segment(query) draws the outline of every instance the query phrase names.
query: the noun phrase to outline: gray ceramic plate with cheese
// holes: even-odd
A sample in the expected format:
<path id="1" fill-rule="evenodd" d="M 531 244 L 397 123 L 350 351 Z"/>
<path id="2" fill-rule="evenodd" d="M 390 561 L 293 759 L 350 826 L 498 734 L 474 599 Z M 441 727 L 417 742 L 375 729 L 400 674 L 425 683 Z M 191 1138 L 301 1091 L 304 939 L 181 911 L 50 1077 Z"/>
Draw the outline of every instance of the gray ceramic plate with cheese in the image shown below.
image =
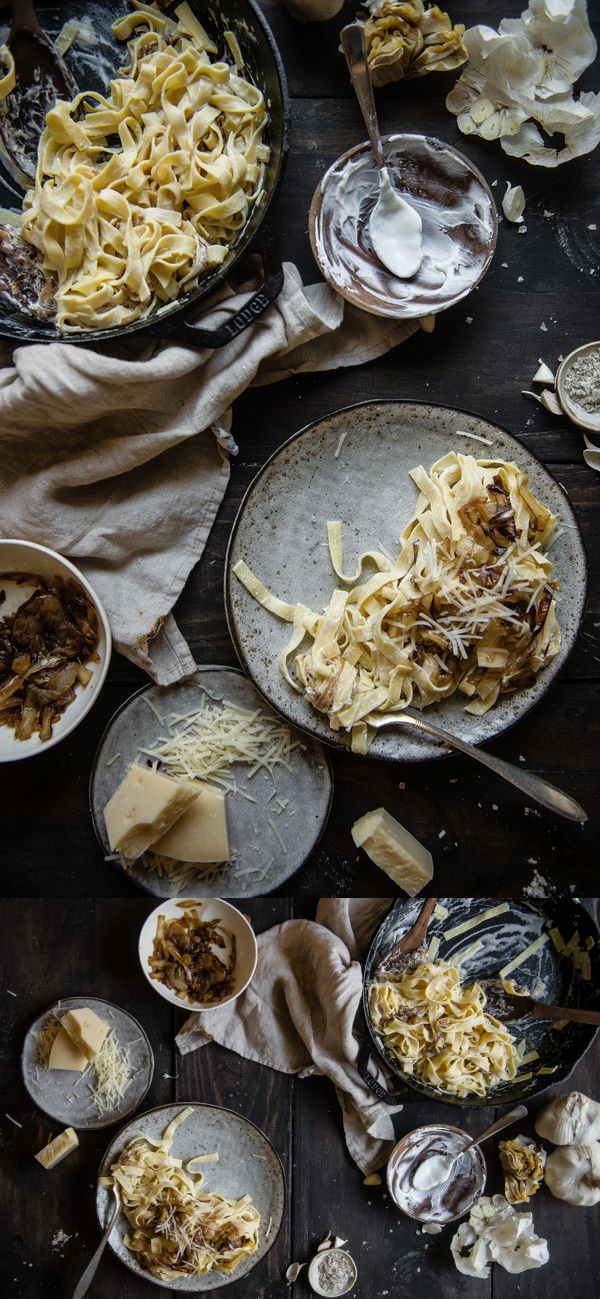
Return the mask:
<path id="1" fill-rule="evenodd" d="M 134 1255 L 124 1243 L 128 1225 L 123 1213 L 119 1214 L 108 1242 L 117 1257 L 136 1274 L 168 1289 L 198 1292 L 220 1288 L 247 1275 L 268 1252 L 276 1241 L 284 1215 L 286 1194 L 285 1177 L 279 1156 L 264 1133 L 246 1118 L 232 1111 L 208 1104 L 190 1103 L 192 1112 L 175 1131 L 171 1152 L 174 1157 L 187 1161 L 200 1154 L 219 1153 L 219 1162 L 206 1164 L 202 1170 L 206 1179 L 205 1189 L 213 1190 L 226 1197 L 236 1199 L 248 1194 L 261 1217 L 257 1252 L 241 1261 L 232 1273 L 213 1271 L 201 1276 L 174 1277 L 172 1281 L 159 1281 L 137 1263 Z M 139 1116 L 124 1127 L 111 1143 L 102 1161 L 100 1175 L 108 1174 L 112 1165 L 132 1136 L 144 1135 L 159 1141 L 170 1122 L 188 1106 L 181 1103 L 159 1107 Z M 98 1186 L 96 1193 L 96 1207 L 100 1226 L 103 1231 L 114 1206 L 112 1191 Z"/>
<path id="2" fill-rule="evenodd" d="M 152 1080 L 154 1065 L 152 1048 L 145 1032 L 137 1020 L 119 1007 L 101 999 L 86 997 L 67 997 L 55 1003 L 40 1015 L 31 1026 L 25 1038 L 21 1058 L 22 1077 L 26 1090 L 37 1107 L 57 1122 L 77 1130 L 105 1128 L 123 1120 L 142 1103 Z M 83 1073 L 67 1070 L 50 1069 L 40 1063 L 37 1034 L 55 1017 L 59 1018 L 68 1011 L 88 1007 L 109 1026 L 121 1051 L 128 1055 L 131 1077 L 121 1100 L 106 1112 L 100 1113 L 96 1107 L 91 1094 L 95 1079 L 93 1064 Z"/>
<path id="3" fill-rule="evenodd" d="M 360 553 L 380 546 L 397 555 L 400 534 L 414 511 L 418 493 L 408 473 L 421 463 L 426 469 L 451 450 L 481 458 L 511 460 L 528 475 L 533 492 L 558 516 L 557 539 L 550 550 L 559 584 L 557 612 L 562 634 L 561 650 L 530 687 L 503 696 L 490 711 L 478 717 L 464 712 L 464 696 L 456 695 L 426 709 L 425 716 L 467 742 L 485 743 L 519 720 L 543 696 L 560 671 L 575 642 L 585 603 L 588 567 L 578 524 L 566 493 L 539 460 L 510 433 L 474 415 L 452 408 L 405 401 L 373 401 L 342 409 L 299 431 L 274 454 L 253 481 L 242 503 L 232 534 L 226 562 L 225 597 L 229 627 L 239 659 L 260 692 L 289 722 L 336 748 L 350 748 L 349 735 L 331 730 L 326 718 L 314 710 L 302 694 L 295 693 L 279 674 L 277 659 L 290 637 L 290 628 L 258 604 L 233 573 L 234 564 L 243 559 L 271 593 L 291 603 L 303 603 L 318 611 L 325 608 L 337 583 L 330 563 L 325 522 L 342 521 L 346 568 L 352 570 Z M 449 752 L 444 746 L 400 728 L 376 734 L 368 755 L 399 762 L 429 759 Z"/>
<path id="4" fill-rule="evenodd" d="M 327 822 L 333 793 L 333 779 L 328 755 L 319 742 L 294 733 L 288 763 L 275 765 L 272 776 L 264 769 L 251 776 L 249 767 L 237 762 L 230 768 L 237 790 L 228 792 L 225 804 L 232 861 L 210 872 L 186 863 L 187 877 L 181 880 L 160 872 L 160 866 L 152 855 L 126 866 L 117 858 L 113 863 L 152 895 L 162 898 L 198 892 L 207 897 L 255 897 L 283 885 L 303 864 L 314 849 Z M 250 681 L 238 668 L 200 666 L 195 675 L 170 687 L 149 686 L 131 697 L 111 719 L 98 748 L 91 775 L 90 804 L 96 834 L 107 857 L 111 855 L 102 811 L 132 763 L 163 736 L 168 736 L 168 722 L 174 714 L 180 717 L 198 708 L 203 697 L 218 703 L 225 700 L 249 710 L 259 709 L 272 716 Z"/>

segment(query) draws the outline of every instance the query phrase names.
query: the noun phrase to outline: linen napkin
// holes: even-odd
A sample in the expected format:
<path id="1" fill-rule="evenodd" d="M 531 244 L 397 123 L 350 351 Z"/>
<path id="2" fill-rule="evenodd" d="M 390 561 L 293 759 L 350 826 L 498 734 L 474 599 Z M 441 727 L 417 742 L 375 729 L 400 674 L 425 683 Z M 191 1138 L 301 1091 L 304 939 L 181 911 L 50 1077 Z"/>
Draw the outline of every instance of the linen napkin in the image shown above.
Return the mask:
<path id="1" fill-rule="evenodd" d="M 194 565 L 200 558 L 229 480 L 229 453 L 236 450 L 231 434 L 232 401 L 252 383 L 268 384 L 303 371 L 355 365 L 377 357 L 412 334 L 420 324 L 374 318 L 348 304 L 323 282 L 305 287 L 296 268 L 286 262 L 282 294 L 248 330 L 221 349 L 208 349 L 135 337 L 94 350 L 66 342 L 21 346 L 0 352 L 0 535 L 41 542 L 70 557 L 89 579 L 106 607 L 117 648 L 164 686 L 193 672 L 196 664 L 170 613 Z M 257 284 L 254 278 L 224 288 L 194 323 L 211 328 L 241 307 Z"/>
<path id="2" fill-rule="evenodd" d="M 224 1008 L 190 1015 L 175 1039 L 182 1055 L 215 1041 L 243 1056 L 280 1071 L 305 1077 L 311 1074 L 325 1075 L 333 1082 L 342 1111 L 345 1140 L 352 1159 L 366 1176 L 386 1162 L 395 1140 L 392 1117 L 403 1105 L 391 1107 L 378 1100 L 358 1075 L 357 1062 L 360 1042 L 353 1030 L 362 995 L 362 962 L 372 937 L 391 904 L 385 899 L 328 898 L 319 900 L 315 922 L 294 918 L 259 935 L 257 971 L 247 991 Z M 379 1070 L 372 1059 L 371 1069 Z"/>

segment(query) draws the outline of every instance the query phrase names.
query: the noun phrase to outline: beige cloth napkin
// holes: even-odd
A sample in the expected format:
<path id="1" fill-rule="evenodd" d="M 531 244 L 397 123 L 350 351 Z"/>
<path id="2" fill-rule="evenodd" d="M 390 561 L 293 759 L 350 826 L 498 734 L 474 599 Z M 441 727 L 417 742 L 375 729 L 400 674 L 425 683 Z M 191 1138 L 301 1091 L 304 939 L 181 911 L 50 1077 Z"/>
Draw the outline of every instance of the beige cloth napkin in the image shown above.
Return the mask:
<path id="1" fill-rule="evenodd" d="M 333 1081 L 342 1110 L 345 1139 L 350 1155 L 366 1176 L 386 1162 L 395 1140 L 391 1115 L 403 1107 L 383 1104 L 363 1082 L 356 1068 L 360 1043 L 353 1030 L 362 995 L 362 962 L 375 931 L 389 908 L 389 899 L 320 899 L 315 922 L 297 919 L 285 922 L 258 936 L 258 963 L 254 979 L 244 994 L 225 1008 L 189 1016 L 175 1041 L 183 1055 L 213 1040 L 243 1056 L 283 1072 L 302 1076 L 321 1074 Z M 377 1075 L 378 1067 L 372 1058 L 371 1068 Z"/>
<path id="2" fill-rule="evenodd" d="M 252 383 L 270 383 L 304 371 L 360 364 L 385 352 L 418 329 L 418 323 L 373 318 L 349 305 L 324 283 L 304 287 L 296 267 L 286 263 L 283 290 L 274 304 L 244 334 L 218 350 L 134 338 L 97 351 L 64 343 L 22 346 L 0 353 L 0 535 L 41 542 L 69 556 L 92 582 L 107 610 L 117 647 L 164 686 L 194 671 L 193 658 L 170 613 L 191 570 L 201 556 L 228 483 L 232 401 Z M 224 289 L 196 323 L 212 328 L 243 304 L 256 281 Z"/>

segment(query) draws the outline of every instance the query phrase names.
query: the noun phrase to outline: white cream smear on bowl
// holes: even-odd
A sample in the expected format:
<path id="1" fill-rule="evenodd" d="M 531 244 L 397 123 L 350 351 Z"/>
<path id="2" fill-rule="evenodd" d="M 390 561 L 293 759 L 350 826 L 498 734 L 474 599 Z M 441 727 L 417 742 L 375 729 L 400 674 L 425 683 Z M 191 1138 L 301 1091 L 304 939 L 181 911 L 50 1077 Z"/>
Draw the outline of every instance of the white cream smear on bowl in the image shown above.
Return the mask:
<path id="1" fill-rule="evenodd" d="M 379 193 L 379 173 L 369 146 L 360 146 L 331 167 L 321 182 L 321 204 L 315 216 L 313 235 L 317 259 L 326 267 L 331 283 L 343 290 L 351 290 L 365 308 L 386 315 L 419 316 L 451 304 L 467 294 L 486 268 L 494 238 L 495 214 L 492 199 L 483 183 L 452 148 L 419 136 L 389 136 L 384 142 L 386 163 L 395 191 L 419 214 L 422 224 L 422 259 L 414 278 L 405 280 L 387 270 L 375 253 L 368 224 Z"/>

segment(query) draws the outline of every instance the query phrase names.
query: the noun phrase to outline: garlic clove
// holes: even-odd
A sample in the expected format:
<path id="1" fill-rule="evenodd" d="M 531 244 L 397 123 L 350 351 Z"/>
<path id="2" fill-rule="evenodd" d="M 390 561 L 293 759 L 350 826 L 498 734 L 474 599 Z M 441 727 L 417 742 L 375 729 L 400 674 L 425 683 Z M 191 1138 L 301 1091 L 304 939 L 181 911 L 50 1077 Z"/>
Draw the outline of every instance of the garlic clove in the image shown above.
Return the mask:
<path id="1" fill-rule="evenodd" d="M 331 1247 L 333 1234 L 330 1230 L 326 1236 L 317 1247 L 317 1253 L 321 1252 Z"/>
<path id="2" fill-rule="evenodd" d="M 470 113 L 472 119 L 476 125 L 480 125 L 492 116 L 496 112 L 494 104 L 489 98 L 481 97 L 471 106 Z"/>
<path id="3" fill-rule="evenodd" d="M 532 382 L 535 382 L 543 384 L 553 385 L 555 381 L 555 376 L 547 365 L 539 357 L 539 367 L 533 377 Z"/>
<path id="4" fill-rule="evenodd" d="M 474 133 L 476 129 L 476 124 L 471 114 L 469 113 L 463 113 L 458 115 L 457 120 L 457 125 L 462 134 L 468 135 Z"/>
<path id="5" fill-rule="evenodd" d="M 288 1283 L 294 1283 L 300 1272 L 308 1264 L 294 1262 L 287 1269 L 285 1276 Z"/>
<path id="6" fill-rule="evenodd" d="M 561 416 L 563 412 L 558 399 L 553 390 L 549 389 L 545 389 L 541 394 L 540 399 L 542 405 L 552 414 L 556 416 Z"/>
<path id="7" fill-rule="evenodd" d="M 347 1240 L 340 1238 L 339 1236 L 335 1236 L 333 1242 L 333 1247 L 337 1249 L 341 1248 L 348 1243 Z"/>
<path id="8" fill-rule="evenodd" d="M 480 127 L 479 133 L 481 137 L 487 140 L 497 139 L 501 135 L 502 127 L 502 120 L 499 112 L 494 112 L 490 117 L 486 118 Z"/>
<path id="9" fill-rule="evenodd" d="M 382 1184 L 382 1180 L 381 1176 L 377 1173 L 373 1173 L 363 1179 L 363 1185 L 368 1186 L 374 1186 Z"/>
<path id="10" fill-rule="evenodd" d="M 519 185 L 512 187 L 508 181 L 507 186 L 502 202 L 502 209 L 505 216 L 508 221 L 516 223 L 522 222 L 525 205 L 525 196 L 522 187 Z"/>

